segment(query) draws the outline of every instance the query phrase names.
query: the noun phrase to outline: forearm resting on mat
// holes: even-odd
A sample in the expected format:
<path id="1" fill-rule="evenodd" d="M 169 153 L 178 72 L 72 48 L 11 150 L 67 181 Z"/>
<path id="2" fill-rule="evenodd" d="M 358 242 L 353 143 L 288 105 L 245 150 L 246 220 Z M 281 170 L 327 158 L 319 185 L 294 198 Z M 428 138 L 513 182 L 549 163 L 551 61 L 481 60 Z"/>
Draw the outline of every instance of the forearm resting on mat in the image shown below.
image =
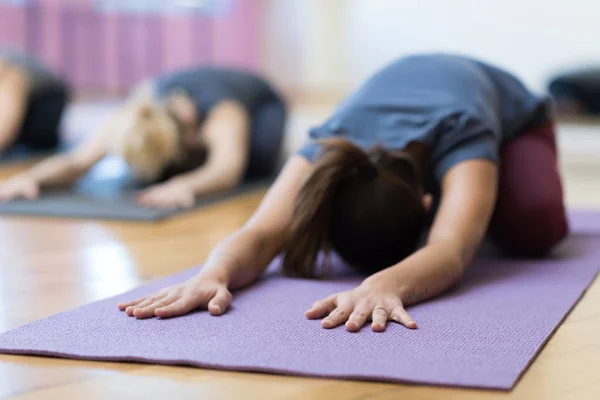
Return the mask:
<path id="1" fill-rule="evenodd" d="M 235 290 L 249 285 L 262 274 L 281 248 L 281 240 L 264 235 L 247 228 L 243 228 L 220 243 L 211 253 L 204 267 L 199 274 L 199 278 L 211 277 L 227 284 L 229 288 Z"/>
<path id="2" fill-rule="evenodd" d="M 398 291 L 399 296 L 404 306 L 408 306 L 438 296 L 457 284 L 460 280 L 467 265 L 467 260 L 461 253 L 460 248 L 451 242 L 436 242 L 426 246 L 408 258 L 396 265 L 381 271 L 366 280 L 383 279 L 388 282 L 393 282 Z"/>
<path id="3" fill-rule="evenodd" d="M 28 170 L 25 174 L 34 179 L 42 188 L 55 187 L 72 184 L 90 168 L 80 164 L 71 155 L 58 155 L 43 161 Z"/>
<path id="4" fill-rule="evenodd" d="M 27 171 L 27 175 L 36 180 L 38 184 L 41 188 L 54 187 L 72 184 L 79 178 L 87 172 L 108 153 L 108 140 L 110 133 L 108 124 L 99 135 L 91 137 L 69 153 L 61 154 L 53 156 L 37 164 Z"/>
<path id="5" fill-rule="evenodd" d="M 210 165 L 206 165 L 194 171 L 174 177 L 168 182 L 179 185 L 183 185 L 191 189 L 196 196 L 200 196 L 231 189 L 240 183 L 243 171 L 243 167 L 238 170 L 229 171 L 228 169 L 224 169 L 220 170 Z"/>
<path id="6" fill-rule="evenodd" d="M 240 230 L 222 242 L 214 249 L 199 276 L 203 277 L 208 276 L 227 283 L 230 289 L 240 288 L 251 283 L 262 274 L 269 264 L 282 249 L 285 236 L 292 219 L 294 206 L 298 191 L 312 169 L 312 165 L 301 157 L 295 156 L 288 162 L 254 214 Z"/>

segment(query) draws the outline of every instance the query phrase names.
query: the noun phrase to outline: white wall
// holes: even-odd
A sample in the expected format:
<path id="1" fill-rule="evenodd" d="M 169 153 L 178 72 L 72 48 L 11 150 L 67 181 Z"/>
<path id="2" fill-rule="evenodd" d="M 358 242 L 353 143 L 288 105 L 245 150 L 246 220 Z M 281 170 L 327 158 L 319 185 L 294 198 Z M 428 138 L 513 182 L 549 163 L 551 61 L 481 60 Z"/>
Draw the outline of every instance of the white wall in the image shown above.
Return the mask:
<path id="1" fill-rule="evenodd" d="M 323 87 L 353 87 L 382 65 L 399 56 L 415 52 L 436 51 L 460 52 L 475 56 L 507 68 L 519 75 L 533 90 L 543 91 L 548 77 L 560 68 L 582 63 L 600 63 L 600 23 L 600 3 L 590 0 L 549 1 L 544 0 L 270 0 L 268 32 L 272 35 L 265 45 L 270 55 L 269 70 L 276 70 L 281 80 L 293 81 L 308 88 Z M 289 74 L 284 66 L 286 56 L 295 58 Z M 275 36 L 279 36 L 278 42 L 273 40 Z"/>
<path id="2" fill-rule="evenodd" d="M 347 18 L 342 6 L 347 0 L 263 0 L 264 7 L 263 18 L 264 23 L 263 44 L 264 66 L 269 76 L 280 86 L 297 89 L 324 90 L 347 86 L 347 71 L 344 67 L 347 60 L 345 49 Z"/>
<path id="3" fill-rule="evenodd" d="M 534 90 L 543 90 L 548 76 L 562 67 L 570 67 L 573 63 L 600 62 L 600 25 L 597 20 L 600 15 L 600 3 L 590 0 L 551 1 L 545 0 L 507 0 L 497 1 L 475 0 L 368 0 L 343 0 L 347 5 L 348 52 L 350 76 L 355 79 L 362 79 L 381 64 L 401 54 L 425 51 L 452 51 L 470 54 L 498 64 L 515 72 Z"/>

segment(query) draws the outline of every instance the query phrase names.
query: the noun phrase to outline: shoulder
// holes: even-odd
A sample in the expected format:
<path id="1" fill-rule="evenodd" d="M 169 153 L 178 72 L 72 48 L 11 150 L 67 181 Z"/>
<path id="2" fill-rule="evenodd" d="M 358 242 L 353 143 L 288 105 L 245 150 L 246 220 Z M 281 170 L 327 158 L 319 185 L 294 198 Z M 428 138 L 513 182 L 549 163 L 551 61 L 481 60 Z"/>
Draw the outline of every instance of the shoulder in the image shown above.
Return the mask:
<path id="1" fill-rule="evenodd" d="M 2 79 L 0 79 L 0 86 L 2 89 L 10 92 L 14 95 L 21 94 L 19 93 L 25 94 L 28 92 L 30 84 L 30 78 L 26 72 L 20 68 L 10 64 L 5 64 L 0 66 L 0 72 Z"/>

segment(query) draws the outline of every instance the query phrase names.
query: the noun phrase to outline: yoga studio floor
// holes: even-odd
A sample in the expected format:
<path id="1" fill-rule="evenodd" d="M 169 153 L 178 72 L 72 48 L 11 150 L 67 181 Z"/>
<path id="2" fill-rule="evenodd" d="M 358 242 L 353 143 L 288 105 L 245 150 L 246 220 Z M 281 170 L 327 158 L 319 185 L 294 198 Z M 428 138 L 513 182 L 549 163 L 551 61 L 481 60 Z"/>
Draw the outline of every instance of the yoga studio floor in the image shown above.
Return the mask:
<path id="1" fill-rule="evenodd" d="M 492 391 L 345 380 L 319 379 L 258 373 L 228 372 L 195 368 L 128 363 L 80 361 L 28 356 L 0 355 L 0 398 L 21 399 L 196 399 L 403 399 L 494 399 L 499 398 L 528 399 L 600 399 L 600 280 L 596 279 L 511 392 Z M 40 218 L 0 217 L 0 333 L 39 319 L 124 292 L 156 278 L 172 274 L 202 262 L 215 244 L 240 226 L 258 205 L 264 192 L 258 191 L 199 210 L 190 214 L 154 224 Z M 569 126 L 562 130 L 560 141 L 563 148 L 561 164 L 566 184 L 566 198 L 570 208 L 600 209 L 600 159 L 591 155 L 600 153 L 600 126 L 582 129 Z M 290 126 L 291 136 L 287 146 L 294 146 L 307 124 L 318 121 L 326 110 L 295 110 Z M 23 168 L 26 164 L 12 164 L 0 167 L 0 179 Z M 387 357 L 384 348 L 370 356 L 374 359 Z"/>

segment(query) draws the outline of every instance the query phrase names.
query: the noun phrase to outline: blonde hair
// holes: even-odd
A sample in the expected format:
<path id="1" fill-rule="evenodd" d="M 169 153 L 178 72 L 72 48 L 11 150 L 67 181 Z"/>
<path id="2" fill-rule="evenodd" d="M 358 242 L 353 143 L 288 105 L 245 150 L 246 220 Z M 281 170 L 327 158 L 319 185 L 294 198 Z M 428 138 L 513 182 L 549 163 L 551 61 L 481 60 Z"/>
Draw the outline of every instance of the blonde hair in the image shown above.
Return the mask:
<path id="1" fill-rule="evenodd" d="M 125 106 L 121 115 L 117 120 L 115 125 L 119 127 L 112 148 L 113 153 L 123 159 L 129 166 L 136 179 L 145 182 L 151 182 L 159 179 L 162 172 L 171 163 L 180 161 L 182 157 L 182 146 L 177 124 L 168 114 L 164 106 L 147 101 L 136 101 Z"/>

